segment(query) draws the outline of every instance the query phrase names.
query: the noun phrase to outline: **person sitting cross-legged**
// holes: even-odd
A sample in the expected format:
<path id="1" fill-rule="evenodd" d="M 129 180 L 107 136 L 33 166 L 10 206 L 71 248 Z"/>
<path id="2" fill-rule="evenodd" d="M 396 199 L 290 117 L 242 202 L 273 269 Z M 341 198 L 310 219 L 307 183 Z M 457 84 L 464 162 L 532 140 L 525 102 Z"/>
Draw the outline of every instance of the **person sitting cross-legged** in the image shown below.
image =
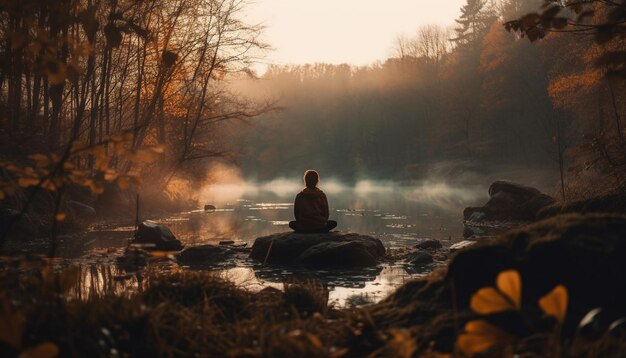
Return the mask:
<path id="1" fill-rule="evenodd" d="M 297 232 L 304 233 L 321 233 L 328 232 L 337 226 L 337 221 L 328 220 L 329 216 L 329 208 L 326 196 L 317 186 L 319 182 L 319 174 L 314 170 L 307 170 L 304 175 L 305 188 L 296 196 L 294 206 L 294 215 L 296 220 L 289 223 L 289 227 Z"/>

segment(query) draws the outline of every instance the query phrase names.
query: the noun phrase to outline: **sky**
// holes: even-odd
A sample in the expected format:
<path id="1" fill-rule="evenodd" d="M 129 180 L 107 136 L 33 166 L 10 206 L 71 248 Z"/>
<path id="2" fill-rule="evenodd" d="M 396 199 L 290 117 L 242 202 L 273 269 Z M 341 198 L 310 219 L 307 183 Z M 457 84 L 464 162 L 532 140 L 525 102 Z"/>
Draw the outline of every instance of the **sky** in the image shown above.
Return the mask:
<path id="1" fill-rule="evenodd" d="M 266 26 L 263 38 L 274 49 L 266 54 L 265 64 L 296 64 L 320 62 L 331 63 L 347 63 L 357 65 L 365 65 L 384 60 L 391 55 L 394 41 L 399 35 L 414 35 L 420 25 L 433 24 L 448 26 L 453 24 L 466 0 L 252 0 L 245 10 L 245 18 L 250 23 L 260 23 Z"/>

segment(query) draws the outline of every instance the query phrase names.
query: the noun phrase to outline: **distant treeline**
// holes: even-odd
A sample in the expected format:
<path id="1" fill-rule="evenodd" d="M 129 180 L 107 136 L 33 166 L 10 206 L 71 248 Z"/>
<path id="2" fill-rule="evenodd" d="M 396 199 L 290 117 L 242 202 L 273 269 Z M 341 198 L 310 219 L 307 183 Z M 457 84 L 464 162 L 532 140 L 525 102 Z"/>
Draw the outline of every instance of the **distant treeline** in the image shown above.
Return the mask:
<path id="1" fill-rule="evenodd" d="M 240 136 L 241 162 L 246 173 L 254 173 L 262 180 L 281 175 L 292 175 L 308 167 L 318 168 L 327 174 L 350 180 L 362 176 L 393 179 L 420 179 L 435 163 L 450 162 L 448 174 L 451 178 L 464 170 L 486 171 L 497 167 L 514 166 L 529 170 L 553 168 L 555 187 L 559 181 L 559 167 L 563 172 L 566 186 L 588 181 L 590 177 L 599 177 L 609 186 L 615 186 L 619 179 L 616 169 L 604 166 L 625 153 L 584 146 L 592 138 L 609 147 L 623 138 L 614 126 L 625 106 L 623 81 L 608 81 L 594 62 L 603 49 L 589 36 L 574 36 L 568 33 L 551 35 L 541 42 L 532 43 L 505 29 L 504 22 L 540 8 L 541 0 L 505 0 L 494 3 L 480 0 L 468 0 L 454 29 L 431 26 L 420 27 L 414 36 L 400 36 L 394 45 L 394 56 L 384 62 L 365 67 L 322 64 L 270 67 L 261 81 L 240 84 L 240 89 L 257 95 L 277 98 L 284 111 L 266 116 Z M 611 92 L 621 100 L 613 102 Z"/>

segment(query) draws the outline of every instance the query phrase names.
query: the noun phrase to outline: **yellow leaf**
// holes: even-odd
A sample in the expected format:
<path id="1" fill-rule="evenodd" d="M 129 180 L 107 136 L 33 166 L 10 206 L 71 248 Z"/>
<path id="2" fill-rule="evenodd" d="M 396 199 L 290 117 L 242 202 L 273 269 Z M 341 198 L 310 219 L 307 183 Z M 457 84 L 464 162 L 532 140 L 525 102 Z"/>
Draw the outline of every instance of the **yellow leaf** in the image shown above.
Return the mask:
<path id="1" fill-rule="evenodd" d="M 0 311 L 0 328 L 0 341 L 5 343 L 18 350 L 21 348 L 23 327 L 24 323 L 24 317 L 18 312 L 13 312 L 9 306 L 8 300 L 4 299 L 4 301 Z"/>
<path id="2" fill-rule="evenodd" d="M 498 289 L 508 297 L 513 303 L 518 310 L 521 306 L 521 278 L 519 272 L 515 270 L 508 270 L 500 273 L 498 276 L 496 281 Z"/>
<path id="3" fill-rule="evenodd" d="M 132 162 L 139 163 L 150 163 L 155 162 L 158 158 L 158 154 L 148 149 L 141 149 L 134 152 L 129 153 L 128 157 Z"/>
<path id="4" fill-rule="evenodd" d="M 29 155 L 28 158 L 35 161 L 39 161 L 48 160 L 48 158 L 46 155 L 42 154 L 31 154 L 33 155 Z"/>
<path id="5" fill-rule="evenodd" d="M 58 222 L 64 221 L 66 218 L 66 214 L 64 213 L 57 213 L 55 216 L 55 220 Z"/>
<path id="6" fill-rule="evenodd" d="M 413 357 L 418 347 L 417 342 L 411 334 L 409 330 L 403 329 L 391 329 L 392 337 L 388 344 L 389 351 L 390 355 L 394 357 L 405 358 Z"/>
<path id="7" fill-rule="evenodd" d="M 22 177 L 24 178 L 19 178 L 18 183 L 19 186 L 25 188 L 30 186 L 34 186 L 38 184 L 39 183 L 39 179 L 31 177 Z"/>
<path id="8" fill-rule="evenodd" d="M 28 349 L 22 352 L 19 356 L 19 358 L 53 358 L 58 356 L 59 350 L 56 344 L 50 342 L 46 342 L 40 344 L 33 348 Z"/>
<path id="9" fill-rule="evenodd" d="M 544 296 L 539 299 L 539 305 L 545 314 L 555 317 L 560 323 L 563 323 L 567 312 L 568 300 L 568 293 L 566 288 L 562 285 L 558 285 L 550 292 Z"/>
<path id="10" fill-rule="evenodd" d="M 56 187 L 55 183 L 49 180 L 45 180 L 42 184 L 41 187 L 44 189 L 51 191 L 55 191 L 57 187 Z"/>
<path id="11" fill-rule="evenodd" d="M 164 258 L 169 257 L 170 254 L 168 252 L 162 251 L 151 251 L 149 252 L 150 256 L 151 256 L 155 258 Z"/>
<path id="12" fill-rule="evenodd" d="M 107 181 L 111 181 L 115 180 L 118 176 L 119 175 L 115 170 L 111 169 L 107 169 L 105 172 L 104 179 Z"/>
<path id="13" fill-rule="evenodd" d="M 317 349 L 321 348 L 322 347 L 322 343 L 320 339 L 317 336 L 310 333 L 306 333 L 306 336 L 310 343 Z"/>
<path id="14" fill-rule="evenodd" d="M 470 356 L 484 351 L 496 345 L 504 345 L 510 343 L 512 337 L 497 327 L 483 320 L 474 320 L 466 323 L 465 328 L 465 333 L 460 335 L 457 341 L 457 345 L 459 350 L 466 355 Z"/>
<path id="15" fill-rule="evenodd" d="M 473 311 L 480 314 L 489 314 L 512 310 L 516 308 L 513 303 L 497 290 L 492 287 L 485 287 L 480 289 L 471 297 L 470 306 Z"/>
<path id="16" fill-rule="evenodd" d="M 165 149 L 166 148 L 162 145 L 156 145 L 149 148 L 153 151 L 153 152 L 161 154 L 164 153 Z"/>
<path id="17" fill-rule="evenodd" d="M 117 184 L 120 189 L 124 190 L 128 189 L 130 184 L 130 180 L 128 177 L 122 176 L 123 177 L 119 177 L 117 181 Z"/>
<path id="18" fill-rule="evenodd" d="M 34 155 L 29 155 L 28 158 L 36 162 L 37 167 L 44 167 L 49 165 L 50 164 L 50 160 L 48 157 L 48 156 L 41 154 L 32 154 Z"/>
<path id="19" fill-rule="evenodd" d="M 93 194 L 101 194 L 104 192 L 104 188 L 101 184 L 97 183 L 95 183 L 91 186 L 91 190 Z"/>

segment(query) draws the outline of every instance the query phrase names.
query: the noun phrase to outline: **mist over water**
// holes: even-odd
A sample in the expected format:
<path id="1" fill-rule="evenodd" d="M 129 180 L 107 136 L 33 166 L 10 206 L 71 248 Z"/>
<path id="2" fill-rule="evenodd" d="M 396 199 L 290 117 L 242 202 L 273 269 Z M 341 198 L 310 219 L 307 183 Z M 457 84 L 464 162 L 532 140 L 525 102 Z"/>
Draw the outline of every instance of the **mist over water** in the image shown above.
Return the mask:
<path id="1" fill-rule="evenodd" d="M 429 180 L 410 185 L 398 183 L 391 181 L 359 180 L 353 186 L 332 178 L 322 181 L 319 186 L 327 195 L 332 206 L 349 207 L 353 209 L 381 209 L 380 205 L 384 205 L 387 200 L 398 199 L 408 201 L 418 205 L 446 211 L 453 211 L 465 206 L 481 201 L 487 197 L 485 188 L 477 186 L 470 187 L 451 184 L 441 181 Z M 216 183 L 205 186 L 201 192 L 199 198 L 201 202 L 217 205 L 227 205 L 243 199 L 250 198 L 265 200 L 292 200 L 303 187 L 301 180 L 286 178 L 278 178 L 270 181 L 259 182 L 240 180 L 227 183 Z"/>

